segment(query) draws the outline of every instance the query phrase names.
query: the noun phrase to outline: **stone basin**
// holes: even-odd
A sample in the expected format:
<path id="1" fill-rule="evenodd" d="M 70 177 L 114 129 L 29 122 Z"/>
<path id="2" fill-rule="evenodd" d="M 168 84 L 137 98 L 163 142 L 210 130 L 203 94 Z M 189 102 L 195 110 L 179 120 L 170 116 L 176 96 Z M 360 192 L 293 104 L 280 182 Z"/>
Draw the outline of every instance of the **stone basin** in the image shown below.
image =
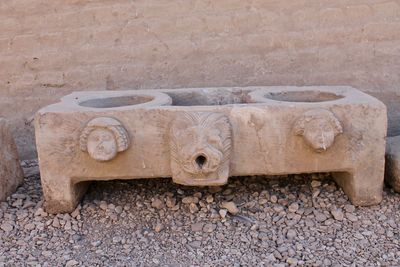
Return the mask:
<path id="1" fill-rule="evenodd" d="M 53 213 L 73 211 L 91 181 L 102 180 L 152 178 L 171 178 L 175 183 L 192 186 L 214 186 L 226 184 L 230 176 L 277 175 L 301 173 L 332 172 L 334 178 L 355 205 L 374 205 L 382 201 L 385 143 L 387 123 L 386 107 L 378 100 L 351 87 L 319 86 L 315 87 L 255 87 L 233 88 L 202 88 L 146 90 L 76 92 L 62 98 L 60 102 L 46 107 L 38 111 L 35 122 L 37 144 L 46 211 Z"/>

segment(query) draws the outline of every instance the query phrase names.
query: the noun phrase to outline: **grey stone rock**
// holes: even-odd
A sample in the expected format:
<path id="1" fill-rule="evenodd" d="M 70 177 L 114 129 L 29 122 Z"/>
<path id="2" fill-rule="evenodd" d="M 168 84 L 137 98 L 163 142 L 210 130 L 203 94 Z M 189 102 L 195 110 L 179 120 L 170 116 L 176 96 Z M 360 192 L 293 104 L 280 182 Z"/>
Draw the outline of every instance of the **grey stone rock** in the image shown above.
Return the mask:
<path id="1" fill-rule="evenodd" d="M 200 223 L 195 223 L 191 225 L 191 230 L 194 232 L 198 232 L 202 231 L 204 224 L 205 223 L 202 223 L 198 222 Z"/>
<path id="2" fill-rule="evenodd" d="M 18 186 L 22 184 L 24 177 L 23 171 L 19 161 L 17 149 L 10 129 L 8 123 L 4 118 L 0 118 L 0 201 L 5 201 L 7 197 L 14 193 Z"/>
<path id="3" fill-rule="evenodd" d="M 386 150 L 385 173 L 385 180 L 396 192 L 400 192 L 400 136 L 396 136 L 394 137 L 388 137 L 387 140 Z"/>
<path id="4" fill-rule="evenodd" d="M 331 211 L 331 213 L 335 220 L 342 221 L 344 217 L 344 214 L 341 209 L 335 209 Z"/>
<path id="5" fill-rule="evenodd" d="M 222 202 L 220 206 L 221 206 L 221 208 L 228 210 L 228 212 L 234 215 L 238 214 L 239 212 L 239 210 L 237 206 L 234 202 L 230 201 L 228 202 Z"/>

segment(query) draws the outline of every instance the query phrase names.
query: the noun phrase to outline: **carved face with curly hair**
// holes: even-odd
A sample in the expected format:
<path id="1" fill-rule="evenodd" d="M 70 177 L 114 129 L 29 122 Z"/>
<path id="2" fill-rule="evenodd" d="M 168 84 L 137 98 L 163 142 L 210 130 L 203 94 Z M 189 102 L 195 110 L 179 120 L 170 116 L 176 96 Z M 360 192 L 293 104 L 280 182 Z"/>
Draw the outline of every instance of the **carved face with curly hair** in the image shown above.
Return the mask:
<path id="1" fill-rule="evenodd" d="M 125 151 L 129 145 L 129 140 L 127 132 L 120 122 L 113 118 L 104 117 L 100 117 L 92 120 L 88 123 L 82 132 L 80 139 L 80 144 L 81 150 L 87 152 L 94 159 L 98 161 L 108 161 L 114 158 L 117 154 L 119 152 Z"/>
<path id="2" fill-rule="evenodd" d="M 316 152 L 322 152 L 326 150 L 333 145 L 335 137 L 339 134 L 343 132 L 342 126 L 337 118 L 329 111 L 322 109 L 315 109 L 306 112 L 297 120 L 294 126 L 294 130 L 296 135 L 303 136 L 306 143 L 310 145 Z"/>

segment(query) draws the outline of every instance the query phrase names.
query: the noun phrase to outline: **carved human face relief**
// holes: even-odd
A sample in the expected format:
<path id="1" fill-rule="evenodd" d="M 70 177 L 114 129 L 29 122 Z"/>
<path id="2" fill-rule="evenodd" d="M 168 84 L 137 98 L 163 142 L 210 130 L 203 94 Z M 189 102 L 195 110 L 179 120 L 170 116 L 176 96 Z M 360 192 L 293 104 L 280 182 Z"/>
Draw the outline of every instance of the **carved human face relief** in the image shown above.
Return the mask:
<path id="1" fill-rule="evenodd" d="M 305 142 L 318 153 L 326 151 L 329 148 L 334 144 L 335 137 L 343 132 L 342 127 L 338 119 L 329 111 L 322 109 L 317 109 L 308 111 L 301 116 L 296 122 L 294 128 L 296 136 L 297 135 L 303 136 Z"/>
<path id="2" fill-rule="evenodd" d="M 103 128 L 99 128 L 94 130 L 89 134 L 87 142 L 87 150 L 90 156 L 95 159 L 99 161 L 107 161 L 112 159 L 116 156 L 117 152 L 117 143 L 115 139 L 114 135 L 110 130 Z"/>
<path id="3" fill-rule="evenodd" d="M 170 136 L 171 140 L 171 167 L 174 181 L 178 183 L 189 185 L 199 185 L 211 183 L 220 184 L 226 183 L 229 173 L 229 161 L 231 149 L 231 131 L 229 121 L 227 117 L 219 113 L 197 112 L 187 113 L 180 116 L 172 123 Z"/>
<path id="4" fill-rule="evenodd" d="M 327 150 L 333 144 L 335 137 L 335 132 L 332 126 L 326 120 L 322 119 L 316 119 L 309 122 L 306 126 L 304 130 L 304 138 L 311 147 L 318 152 L 322 152 Z"/>
<path id="5" fill-rule="evenodd" d="M 113 118 L 105 117 L 100 117 L 90 120 L 83 130 L 80 137 L 80 144 L 81 150 L 88 153 L 91 158 L 102 162 L 109 161 L 116 157 L 117 153 L 127 150 L 130 143 L 129 136 L 126 130 L 119 121 Z"/>

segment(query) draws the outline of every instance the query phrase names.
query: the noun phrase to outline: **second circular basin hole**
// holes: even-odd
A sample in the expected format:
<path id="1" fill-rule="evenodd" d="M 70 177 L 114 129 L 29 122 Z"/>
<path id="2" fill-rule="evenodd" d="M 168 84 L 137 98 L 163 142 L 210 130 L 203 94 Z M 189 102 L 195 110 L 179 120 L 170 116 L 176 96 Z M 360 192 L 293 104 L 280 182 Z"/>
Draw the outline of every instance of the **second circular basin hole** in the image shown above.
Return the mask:
<path id="1" fill-rule="evenodd" d="M 283 92 L 269 93 L 265 95 L 266 98 L 278 101 L 291 102 L 320 102 L 331 101 L 343 98 L 345 96 L 335 94 L 335 93 L 319 91 L 285 91 Z"/>
<path id="2" fill-rule="evenodd" d="M 81 106 L 93 108 L 109 108 L 127 106 L 136 105 L 152 101 L 154 98 L 153 96 L 139 95 L 135 95 L 131 96 L 124 96 L 114 97 L 104 98 L 92 99 L 84 101 L 78 104 Z"/>

